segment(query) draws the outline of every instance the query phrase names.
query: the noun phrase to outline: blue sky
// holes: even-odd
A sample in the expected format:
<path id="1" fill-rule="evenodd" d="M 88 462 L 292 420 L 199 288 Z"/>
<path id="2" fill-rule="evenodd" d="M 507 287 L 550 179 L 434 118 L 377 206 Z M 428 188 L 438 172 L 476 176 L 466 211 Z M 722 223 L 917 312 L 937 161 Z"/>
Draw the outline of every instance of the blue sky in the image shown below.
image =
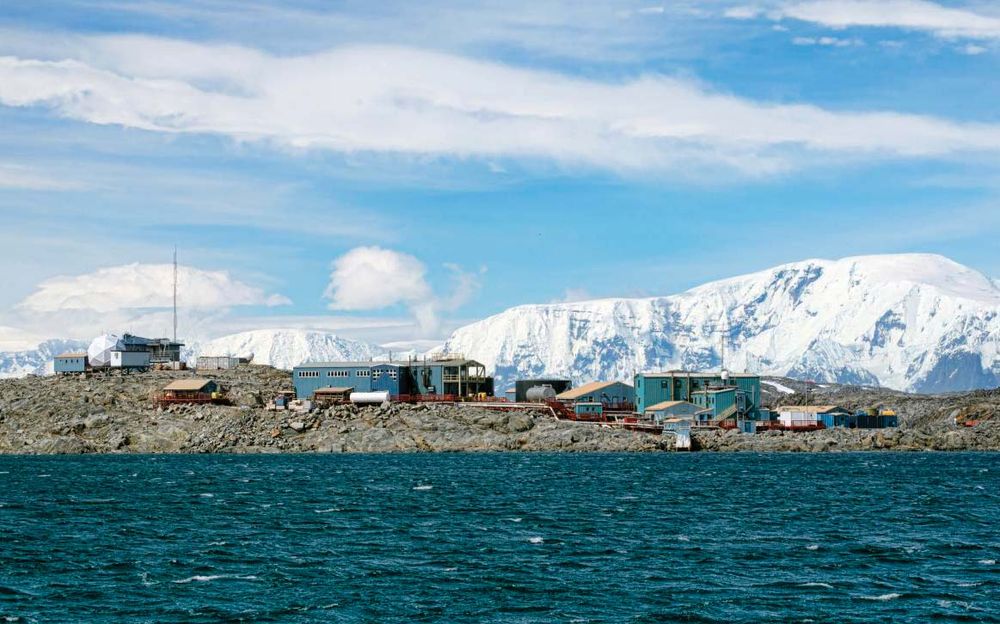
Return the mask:
<path id="1" fill-rule="evenodd" d="M 440 339 L 454 326 L 520 304 L 580 298 L 665 295 L 713 280 L 807 258 L 916 251 L 941 253 L 993 276 L 1000 276 L 1000 80 L 1000 6 L 989 2 L 822 0 L 749 2 L 483 3 L 170 2 L 13 1 L 0 7 L 0 254 L 7 286 L 0 294 L 0 340 L 20 336 L 86 335 L 101 329 L 159 330 L 168 286 L 152 265 L 168 262 L 175 243 L 189 272 L 182 298 L 189 333 L 210 335 L 263 326 L 316 327 L 379 342 Z"/>

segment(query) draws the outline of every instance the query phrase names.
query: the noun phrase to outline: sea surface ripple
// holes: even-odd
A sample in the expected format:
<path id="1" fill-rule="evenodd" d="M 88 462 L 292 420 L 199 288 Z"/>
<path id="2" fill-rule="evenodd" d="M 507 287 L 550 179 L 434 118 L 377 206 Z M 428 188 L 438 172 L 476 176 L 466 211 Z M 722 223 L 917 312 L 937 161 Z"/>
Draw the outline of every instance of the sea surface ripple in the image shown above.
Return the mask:
<path id="1" fill-rule="evenodd" d="M 1000 454 L 583 454 L 532 454 L 0 457 L 0 622 L 812 622 L 1000 622 Z"/>

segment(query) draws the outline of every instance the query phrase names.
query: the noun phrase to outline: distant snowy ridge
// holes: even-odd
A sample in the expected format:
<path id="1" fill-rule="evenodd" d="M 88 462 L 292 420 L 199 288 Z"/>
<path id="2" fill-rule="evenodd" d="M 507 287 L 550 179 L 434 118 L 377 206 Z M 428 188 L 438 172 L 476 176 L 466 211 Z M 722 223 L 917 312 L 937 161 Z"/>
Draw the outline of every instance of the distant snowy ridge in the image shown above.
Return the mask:
<path id="1" fill-rule="evenodd" d="M 288 370 L 308 361 L 365 361 L 384 358 L 387 354 L 381 347 L 340 337 L 332 333 L 320 331 L 293 329 L 267 329 L 242 332 L 191 345 L 185 354 L 185 359 L 194 365 L 197 355 L 231 356 L 248 356 L 253 354 L 253 364 L 264 364 Z"/>
<path id="2" fill-rule="evenodd" d="M 56 356 L 66 352 L 77 351 L 85 351 L 89 343 L 85 341 L 62 339 L 53 339 L 40 342 L 35 348 L 21 350 L 0 352 L 0 378 L 20 378 L 31 374 L 38 375 L 44 375 L 53 373 L 53 361 Z"/>
<path id="3" fill-rule="evenodd" d="M 709 283 L 678 295 L 640 299 L 616 299 L 520 306 L 456 330 L 443 347 L 448 352 L 461 352 L 484 363 L 497 376 L 500 389 L 519 377 L 564 374 L 579 382 L 596 379 L 630 379 L 635 372 L 677 369 L 703 370 L 720 368 L 722 335 L 726 336 L 726 366 L 731 370 L 829 382 L 880 385 L 905 390 L 931 392 L 996 386 L 1000 381 L 1000 290 L 999 282 L 941 256 L 928 254 L 898 254 L 796 262 L 751 274 Z"/>
<path id="4" fill-rule="evenodd" d="M 388 357 L 387 351 L 380 347 L 362 342 L 346 339 L 329 332 L 297 329 L 267 329 L 237 333 L 202 342 L 188 342 L 182 353 L 182 359 L 193 366 L 198 355 L 213 355 L 254 356 L 253 363 L 268 365 L 288 370 L 306 361 L 364 361 L 384 359 Z M 35 349 L 0 352 L 0 377 L 21 377 L 31 374 L 43 375 L 53 373 L 53 357 L 68 351 L 86 351 L 90 341 L 54 339 L 41 342 Z M 393 358 L 406 357 L 407 353 L 393 351 Z"/>

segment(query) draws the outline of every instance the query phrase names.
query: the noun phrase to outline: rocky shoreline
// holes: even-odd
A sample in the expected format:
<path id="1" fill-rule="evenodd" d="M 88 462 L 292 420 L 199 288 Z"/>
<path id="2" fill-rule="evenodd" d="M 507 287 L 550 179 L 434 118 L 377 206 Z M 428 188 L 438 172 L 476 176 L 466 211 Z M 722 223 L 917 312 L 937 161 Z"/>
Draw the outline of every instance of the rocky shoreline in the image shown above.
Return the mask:
<path id="1" fill-rule="evenodd" d="M 439 452 L 559 451 L 564 452 L 650 452 L 672 450 L 674 438 L 619 430 L 589 424 L 558 421 L 542 411 L 501 412 L 466 406 L 438 405 L 338 406 L 305 414 L 268 411 L 262 407 L 276 392 L 290 389 L 289 373 L 265 367 L 249 367 L 213 376 L 227 388 L 233 405 L 155 407 L 151 400 L 153 393 L 172 379 L 192 376 L 191 372 L 158 372 L 90 377 L 36 377 L 0 381 L 0 454 L 164 453 Z M 930 420 L 925 409 L 917 424 L 889 430 L 833 430 L 796 434 L 775 432 L 754 435 L 702 430 L 693 435 L 693 450 L 725 452 L 781 451 L 816 452 L 887 450 L 1000 450 L 1000 421 L 987 418 L 976 427 L 957 427 L 947 422 L 948 405 L 942 405 L 940 418 Z M 981 412 L 985 409 L 981 401 L 974 403 Z"/>

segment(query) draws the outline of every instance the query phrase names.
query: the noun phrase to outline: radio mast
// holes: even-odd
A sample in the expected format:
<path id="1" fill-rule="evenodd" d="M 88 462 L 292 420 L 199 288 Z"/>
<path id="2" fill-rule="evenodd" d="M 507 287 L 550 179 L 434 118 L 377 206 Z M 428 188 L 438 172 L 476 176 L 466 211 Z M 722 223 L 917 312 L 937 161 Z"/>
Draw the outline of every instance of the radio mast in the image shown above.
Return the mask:
<path id="1" fill-rule="evenodd" d="M 177 248 L 175 244 L 173 256 L 173 342 L 177 343 Z"/>

